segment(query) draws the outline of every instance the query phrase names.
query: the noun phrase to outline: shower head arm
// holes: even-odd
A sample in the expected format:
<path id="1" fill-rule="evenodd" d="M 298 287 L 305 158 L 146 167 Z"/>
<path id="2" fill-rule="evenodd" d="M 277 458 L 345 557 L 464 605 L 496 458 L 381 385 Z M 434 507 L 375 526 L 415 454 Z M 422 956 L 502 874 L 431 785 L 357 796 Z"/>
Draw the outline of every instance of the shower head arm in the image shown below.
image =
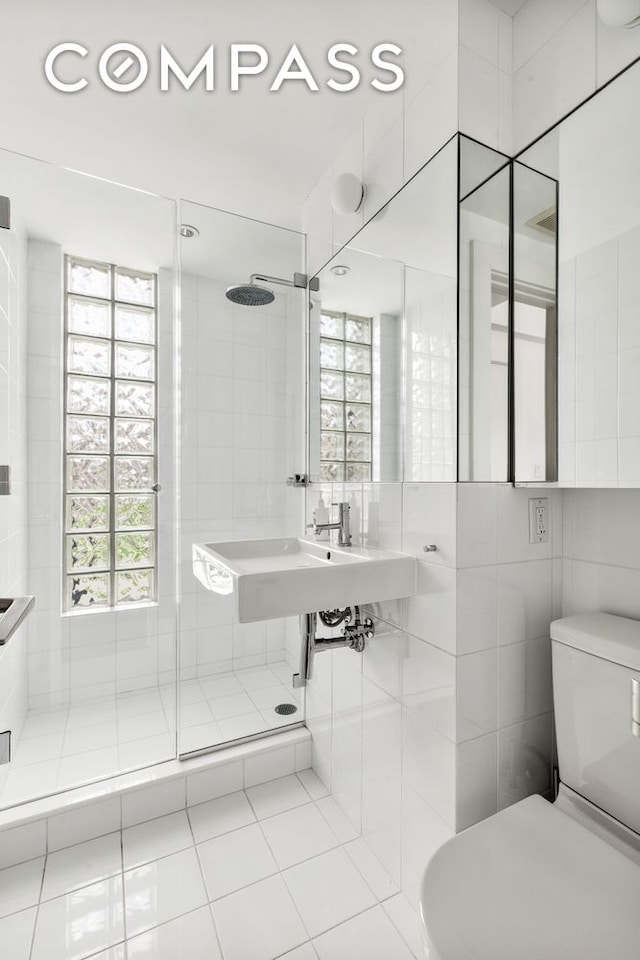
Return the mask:
<path id="1" fill-rule="evenodd" d="M 251 274 L 249 283 L 253 284 L 257 281 L 267 282 L 273 284 L 277 284 L 295 288 L 306 288 L 308 279 L 306 274 L 295 272 L 293 281 L 258 273 Z"/>

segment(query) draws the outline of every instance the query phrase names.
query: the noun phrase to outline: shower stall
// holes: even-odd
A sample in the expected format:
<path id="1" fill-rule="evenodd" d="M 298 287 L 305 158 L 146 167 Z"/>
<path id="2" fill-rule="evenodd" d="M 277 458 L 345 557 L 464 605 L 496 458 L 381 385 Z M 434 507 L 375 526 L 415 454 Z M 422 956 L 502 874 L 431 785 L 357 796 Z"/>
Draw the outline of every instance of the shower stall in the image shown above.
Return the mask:
<path id="1" fill-rule="evenodd" d="M 10 469 L 0 497 L 0 592 L 5 598 L 35 596 L 35 608 L 0 650 L 0 757 L 0 810 L 87 784 L 260 736 L 304 721 L 304 696 L 290 684 L 298 660 L 298 624 L 285 621 L 243 625 L 235 621 L 232 603 L 205 590 L 191 572 L 191 546 L 196 540 L 296 533 L 303 518 L 302 491 L 286 485 L 286 477 L 305 468 L 305 295 L 294 283 L 274 286 L 271 302 L 250 307 L 227 300 L 225 289 L 260 269 L 269 277 L 293 278 L 305 268 L 302 235 L 191 203 L 173 201 L 3 151 L 0 155 L 0 196 L 8 198 L 0 235 L 0 464 Z"/>

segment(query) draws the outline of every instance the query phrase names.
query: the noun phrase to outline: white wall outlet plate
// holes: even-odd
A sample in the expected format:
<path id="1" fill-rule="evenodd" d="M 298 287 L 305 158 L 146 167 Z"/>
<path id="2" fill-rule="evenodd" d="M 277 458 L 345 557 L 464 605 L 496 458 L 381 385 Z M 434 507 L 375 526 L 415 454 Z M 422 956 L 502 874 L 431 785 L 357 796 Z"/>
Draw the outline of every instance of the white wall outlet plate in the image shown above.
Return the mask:
<path id="1" fill-rule="evenodd" d="M 545 497 L 543 498 L 529 498 L 529 543 L 535 543 L 548 542 L 550 530 L 549 499 Z"/>

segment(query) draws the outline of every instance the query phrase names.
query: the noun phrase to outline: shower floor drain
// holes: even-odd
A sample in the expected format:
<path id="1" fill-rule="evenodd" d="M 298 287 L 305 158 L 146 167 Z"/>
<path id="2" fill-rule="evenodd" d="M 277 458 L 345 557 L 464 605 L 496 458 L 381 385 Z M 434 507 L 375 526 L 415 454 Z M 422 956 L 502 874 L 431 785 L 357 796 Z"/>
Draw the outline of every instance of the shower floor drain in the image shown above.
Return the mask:
<path id="1" fill-rule="evenodd" d="M 295 704 L 287 703 L 280 703 L 275 708 L 275 712 L 280 715 L 291 715 L 297 711 L 297 707 Z"/>

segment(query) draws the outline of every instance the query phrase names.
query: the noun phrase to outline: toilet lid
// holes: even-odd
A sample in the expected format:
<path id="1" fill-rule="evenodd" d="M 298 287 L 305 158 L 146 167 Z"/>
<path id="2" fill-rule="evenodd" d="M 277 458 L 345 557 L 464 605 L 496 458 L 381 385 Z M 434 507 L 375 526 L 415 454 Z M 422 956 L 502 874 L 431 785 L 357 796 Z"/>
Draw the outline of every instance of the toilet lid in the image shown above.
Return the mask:
<path id="1" fill-rule="evenodd" d="M 640 866 L 541 797 L 535 796 L 515 804 L 453 838 L 436 852 L 425 872 L 422 884 L 421 911 L 428 939 L 442 960 L 595 960 L 637 960 L 640 956 Z"/>

